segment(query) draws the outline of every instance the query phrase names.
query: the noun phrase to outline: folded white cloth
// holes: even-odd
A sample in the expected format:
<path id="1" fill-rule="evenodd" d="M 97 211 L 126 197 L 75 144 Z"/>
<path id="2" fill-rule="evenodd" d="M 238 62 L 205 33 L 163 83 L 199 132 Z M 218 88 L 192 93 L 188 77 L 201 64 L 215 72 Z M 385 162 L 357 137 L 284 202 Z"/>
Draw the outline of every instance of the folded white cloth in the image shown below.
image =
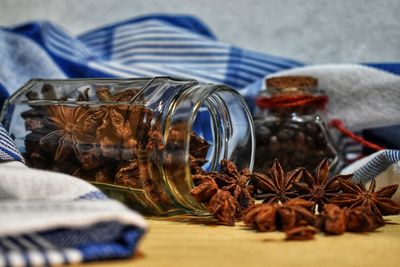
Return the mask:
<path id="1" fill-rule="evenodd" d="M 0 266 L 22 266 L 53 265 L 111 258 L 127 257 L 133 254 L 138 241 L 145 231 L 146 223 L 142 216 L 129 209 L 119 202 L 108 198 L 95 187 L 80 179 L 68 175 L 40 170 L 30 169 L 20 162 L 15 161 L 0 163 Z"/>
<path id="2" fill-rule="evenodd" d="M 400 124 L 400 76 L 374 68 L 357 64 L 328 64 L 326 65 L 313 65 L 305 67 L 301 67 L 279 72 L 271 76 L 296 75 L 309 75 L 317 78 L 320 88 L 325 91 L 329 98 L 329 103 L 327 107 L 327 118 L 332 119 L 337 118 L 343 120 L 347 126 L 354 131 L 373 128 Z"/>

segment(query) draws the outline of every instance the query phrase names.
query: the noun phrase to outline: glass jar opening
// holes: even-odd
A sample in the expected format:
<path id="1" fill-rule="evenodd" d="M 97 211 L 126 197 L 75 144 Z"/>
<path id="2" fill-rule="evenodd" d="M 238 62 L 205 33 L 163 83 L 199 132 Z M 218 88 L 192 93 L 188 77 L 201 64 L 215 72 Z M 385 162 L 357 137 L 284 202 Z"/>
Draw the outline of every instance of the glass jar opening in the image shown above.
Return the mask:
<path id="1" fill-rule="evenodd" d="M 207 162 L 201 167 L 207 171 L 218 171 L 221 159 L 230 159 L 240 168 L 247 168 L 251 170 L 253 166 L 254 140 L 253 126 L 250 113 L 242 97 L 235 91 L 225 86 L 218 85 L 208 86 L 200 85 L 185 89 L 171 106 L 168 125 L 164 132 L 166 136 L 166 150 L 165 157 L 174 159 L 172 166 L 164 166 L 165 181 L 178 205 L 190 211 L 198 212 L 205 209 L 191 197 L 190 191 L 194 186 L 191 175 L 191 158 L 194 154 L 198 158 L 203 158 Z M 177 146 L 176 141 L 173 136 L 169 137 L 167 135 L 173 133 L 175 128 L 186 132 L 186 137 L 182 145 L 186 153 L 179 155 L 173 147 Z M 208 148 L 205 152 L 198 145 L 192 146 L 197 142 L 192 142 L 199 137 L 203 139 L 208 143 Z M 187 109 L 191 109 L 190 116 L 187 115 Z M 177 164 L 179 165 L 185 168 L 178 168 Z"/>

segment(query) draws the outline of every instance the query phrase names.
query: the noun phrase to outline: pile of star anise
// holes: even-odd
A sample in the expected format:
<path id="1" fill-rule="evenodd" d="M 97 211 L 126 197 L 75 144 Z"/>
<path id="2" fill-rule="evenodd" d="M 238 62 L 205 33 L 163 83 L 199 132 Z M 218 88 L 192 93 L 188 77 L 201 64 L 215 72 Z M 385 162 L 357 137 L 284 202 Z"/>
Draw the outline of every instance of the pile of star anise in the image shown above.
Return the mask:
<path id="1" fill-rule="evenodd" d="M 298 168 L 285 174 L 278 161 L 274 161 L 271 167 L 267 170 L 267 174 L 255 173 L 250 174 L 247 168 L 239 172 L 232 162 L 222 160 L 220 172 L 199 172 L 193 176 L 196 187 L 192 190 L 192 194 L 198 202 L 204 203 L 209 211 L 223 224 L 234 225 L 235 220 L 243 220 L 246 225 L 261 232 L 278 230 L 287 233 L 287 239 L 305 240 L 313 238 L 314 234 L 320 231 L 330 234 L 341 234 L 346 231 L 353 232 L 363 232 L 372 231 L 386 223 L 382 216 L 400 214 L 400 204 L 391 199 L 399 185 L 390 185 L 375 191 L 375 180 L 372 181 L 368 189 L 361 183 L 356 184 L 350 181 L 351 175 L 339 175 L 329 179 L 329 168 L 327 160 L 323 160 L 312 175 L 304 168 Z M 255 199 L 263 200 L 261 204 L 255 204 Z"/>
<path id="2" fill-rule="evenodd" d="M 28 133 L 25 138 L 26 151 L 24 155 L 29 166 L 38 168 L 63 172 L 95 182 L 122 185 L 137 189 L 144 189 L 146 193 L 158 203 L 168 203 L 169 199 L 160 184 L 149 176 L 150 169 L 156 170 L 158 162 L 154 157 L 164 149 L 159 118 L 155 117 L 154 112 L 139 101 L 131 103 L 132 98 L 137 98 L 140 89 L 133 88 L 112 92 L 108 87 L 100 87 L 85 90 L 74 97 L 58 97 L 52 85 L 44 85 L 41 93 L 47 95 L 50 100 L 61 100 L 58 104 L 40 105 L 31 105 L 29 110 L 25 111 L 21 114 L 25 121 L 25 127 Z M 204 161 L 209 145 L 205 140 L 192 133 L 190 139 L 190 156 L 199 163 Z M 178 144 L 186 133 L 180 129 L 171 129 L 169 139 L 171 145 Z M 38 100 L 38 95 L 31 92 L 26 95 L 31 100 Z"/>

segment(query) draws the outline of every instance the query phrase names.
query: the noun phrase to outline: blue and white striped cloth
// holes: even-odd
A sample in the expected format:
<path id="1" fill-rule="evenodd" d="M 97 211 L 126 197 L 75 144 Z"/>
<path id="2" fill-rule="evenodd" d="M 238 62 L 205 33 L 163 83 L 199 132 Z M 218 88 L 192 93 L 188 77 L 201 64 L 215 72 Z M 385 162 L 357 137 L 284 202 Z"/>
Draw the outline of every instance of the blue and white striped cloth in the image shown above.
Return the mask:
<path id="1" fill-rule="evenodd" d="M 58 26 L 48 21 L 34 22 L 12 28 L 0 28 L 0 102 L 32 78 L 138 77 L 171 76 L 195 79 L 205 83 L 224 83 L 237 89 L 248 100 L 249 106 L 262 87 L 266 76 L 285 73 L 314 75 L 319 78 L 331 98 L 332 116 L 341 115 L 342 107 L 335 109 L 335 104 L 343 99 L 337 90 L 351 86 L 343 75 L 358 73 L 372 84 L 388 85 L 389 93 L 399 92 L 400 64 L 370 64 L 329 68 L 314 66 L 308 67 L 297 61 L 250 51 L 217 40 L 213 33 L 199 19 L 189 16 L 150 15 L 114 24 L 74 37 Z M 5 130 L 0 127 L 0 160 L 4 162 L 0 166 L 0 266 L 17 266 L 48 265 L 131 256 L 139 239 L 145 230 L 145 224 L 139 216 L 105 197 L 100 191 L 78 179 L 69 176 L 28 169 L 21 163 L 22 159 Z M 380 153 L 350 171 L 356 171 L 356 179 L 366 181 L 385 171 L 392 163 L 398 164 L 400 151 L 393 150 Z M 355 127 L 369 125 L 368 116 L 364 118 L 353 117 L 347 121 Z M 80 219 L 78 225 L 62 223 L 58 219 L 72 214 Z M 41 222 L 40 212 L 33 213 L 40 206 L 54 215 Z M 395 97 L 389 97 L 385 107 L 399 107 Z M 390 111 L 387 123 L 400 123 L 400 119 Z M 48 191 L 36 188 L 38 183 L 47 185 Z M 98 213 L 92 215 L 89 211 L 95 206 Z M 32 224 L 13 224 L 13 220 Z M 54 188 L 65 190 L 54 194 Z M 61 212 L 68 207 L 71 213 Z M 20 220 L 23 215 L 30 220 Z M 48 195 L 37 195 L 42 191 Z M 21 189 L 32 188 L 29 192 Z M 365 88 L 361 82 L 359 88 Z M 376 117 L 374 121 L 383 121 Z M 342 119 L 349 119 L 344 114 Z"/>
<path id="2" fill-rule="evenodd" d="M 25 161 L 21 154 L 20 153 L 17 149 L 13 141 L 4 128 L 0 123 L 0 162 L 9 161 L 20 161 L 24 163 Z"/>
<path id="3" fill-rule="evenodd" d="M 109 199 L 100 190 L 80 179 L 58 173 L 30 169 L 23 164 L 23 158 L 2 126 L 0 124 L 0 154 L 1 158 L 0 171 L 0 266 L 47 266 L 85 262 L 107 259 L 124 258 L 132 256 L 140 239 L 146 230 L 146 224 L 142 216 L 130 210 L 119 202 Z"/>
<path id="4" fill-rule="evenodd" d="M 129 257 L 133 255 L 139 240 L 145 232 L 146 224 L 141 216 L 127 208 L 117 201 L 109 199 L 94 187 L 70 176 L 57 174 L 35 170 L 31 170 L 14 162 L 1 164 L 0 203 L 0 266 L 45 266 Z M 22 192 L 18 186 L 31 186 L 28 191 Z M 75 189 L 83 195 L 74 198 Z M 64 192 L 59 192 L 53 188 L 61 188 Z M 37 191 L 41 191 L 42 196 L 38 196 Z M 17 191 L 22 194 L 16 194 L 12 190 Z"/>
<path id="5" fill-rule="evenodd" d="M 358 183 L 359 182 L 366 183 L 379 176 L 385 173 L 389 166 L 393 166 L 393 170 L 389 170 L 394 174 L 387 174 L 387 176 L 393 176 L 385 179 L 397 181 L 397 183 L 400 183 L 400 150 L 384 150 L 375 153 L 363 159 L 356 162 L 342 170 L 342 173 L 347 174 L 354 173 L 353 181 Z"/>
<path id="6" fill-rule="evenodd" d="M 195 18 L 188 16 L 160 16 L 143 17 L 101 28 L 81 35 L 77 38 L 73 37 L 56 25 L 47 21 L 31 23 L 13 28 L 3 28 L 1 34 L 10 39 L 12 43 L 4 44 L 11 46 L 11 51 L 15 51 L 16 38 L 20 46 L 32 47 L 32 52 L 39 48 L 45 53 L 39 55 L 32 53 L 23 55 L 25 61 L 37 62 L 38 57 L 44 57 L 55 65 L 50 78 L 114 77 L 143 77 L 164 76 L 187 77 L 207 83 L 224 83 L 240 90 L 262 78 L 267 74 L 303 65 L 302 63 L 291 60 L 245 50 L 217 40 L 207 27 Z M 18 82 L 8 80 L 7 76 L 0 74 L 0 81 L 8 92 L 12 92 L 27 81 L 25 74 L 21 79 L 15 78 Z M 13 67 L 17 67 L 17 73 L 29 73 L 33 77 L 43 77 L 40 70 L 33 70 L 17 64 L 18 58 L 12 57 Z M 2 55 L 6 59 L 12 55 Z"/>

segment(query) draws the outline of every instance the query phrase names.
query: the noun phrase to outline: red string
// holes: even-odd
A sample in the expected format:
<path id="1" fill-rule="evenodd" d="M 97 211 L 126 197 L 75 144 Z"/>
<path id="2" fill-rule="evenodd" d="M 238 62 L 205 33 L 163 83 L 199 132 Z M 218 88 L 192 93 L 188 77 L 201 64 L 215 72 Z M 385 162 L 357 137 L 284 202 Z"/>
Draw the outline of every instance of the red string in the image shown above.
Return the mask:
<path id="1" fill-rule="evenodd" d="M 385 148 L 368 141 L 361 137 L 355 134 L 346 128 L 343 122 L 344 121 L 342 121 L 338 119 L 332 119 L 330 123 L 344 135 L 361 144 L 364 146 L 376 151 L 382 150 Z"/>
<path id="2" fill-rule="evenodd" d="M 328 101 L 328 97 L 323 95 L 319 96 L 305 95 L 286 95 L 280 96 L 271 97 L 261 96 L 256 99 L 257 106 L 263 109 L 266 108 L 287 108 L 304 106 L 311 105 L 316 105 L 324 108 Z"/>
<path id="3" fill-rule="evenodd" d="M 288 108 L 305 106 L 310 105 L 314 105 L 320 108 L 324 108 L 328 101 L 328 97 L 324 95 L 315 96 L 313 95 L 284 95 L 280 96 L 274 96 L 270 97 L 264 96 L 260 96 L 256 98 L 256 105 L 262 109 L 281 108 Z M 341 132 L 342 134 L 363 145 L 364 146 L 377 151 L 384 149 L 384 148 L 380 146 L 368 141 L 352 132 L 345 127 L 343 121 L 336 119 L 331 120 L 331 125 Z"/>

